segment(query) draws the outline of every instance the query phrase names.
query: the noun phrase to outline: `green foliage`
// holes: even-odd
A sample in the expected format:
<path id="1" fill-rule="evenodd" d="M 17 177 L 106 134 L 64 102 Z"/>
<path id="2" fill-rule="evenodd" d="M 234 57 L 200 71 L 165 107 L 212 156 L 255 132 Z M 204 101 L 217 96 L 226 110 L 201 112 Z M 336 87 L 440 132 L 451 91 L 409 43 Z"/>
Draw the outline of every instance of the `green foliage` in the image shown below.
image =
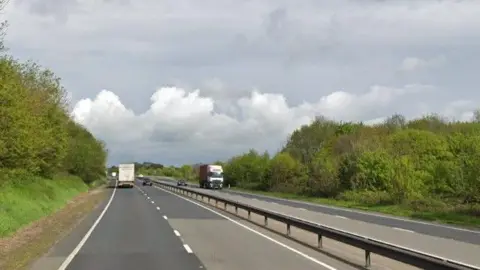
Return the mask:
<path id="1" fill-rule="evenodd" d="M 2 57 L 0 61 L 0 168 L 13 170 L 22 169 L 36 176 L 49 179 L 61 172 L 66 172 L 80 177 L 85 183 L 89 184 L 105 175 L 107 153 L 103 142 L 99 141 L 83 127 L 75 123 L 70 118 L 65 97 L 65 90 L 60 83 L 60 79 L 47 69 L 42 68 L 33 62 L 21 63 L 9 57 Z"/>
<path id="2" fill-rule="evenodd" d="M 0 180 L 2 184 L 0 195 L 0 237 L 11 234 L 19 228 L 31 222 L 50 214 L 64 206 L 68 201 L 81 192 L 88 191 L 88 186 L 79 177 L 59 174 L 50 179 L 46 179 L 35 175 L 30 172 L 23 170 L 0 169 Z"/>
<path id="3" fill-rule="evenodd" d="M 21 63 L 8 56 L 1 56 L 0 61 L 0 190 L 0 237 L 10 234 L 22 226 L 47 215 L 62 207 L 76 195 L 99 182 L 104 177 L 107 154 L 105 146 L 83 127 L 73 122 L 69 114 L 65 97 L 65 89 L 61 86 L 60 81 L 51 71 L 31 62 Z M 3 39 L 7 23 L 0 21 L 0 52 L 4 52 Z M 0 12 L 8 1 L 0 0 Z"/>
<path id="4" fill-rule="evenodd" d="M 245 154 L 236 156 L 224 163 L 225 171 L 225 181 L 231 185 L 246 189 L 299 196 L 321 197 L 348 201 L 369 206 L 392 205 L 402 205 L 414 211 L 423 211 L 430 213 L 434 211 L 451 211 L 468 215 L 480 215 L 480 149 L 480 111 L 477 111 L 471 122 L 450 122 L 437 115 L 429 115 L 419 119 L 408 121 L 403 116 L 396 114 L 389 118 L 382 124 L 368 126 L 361 123 L 337 123 L 319 116 L 313 123 L 302 127 L 292 133 L 283 149 L 270 159 L 268 154 L 259 155 L 256 151 L 252 150 Z"/>

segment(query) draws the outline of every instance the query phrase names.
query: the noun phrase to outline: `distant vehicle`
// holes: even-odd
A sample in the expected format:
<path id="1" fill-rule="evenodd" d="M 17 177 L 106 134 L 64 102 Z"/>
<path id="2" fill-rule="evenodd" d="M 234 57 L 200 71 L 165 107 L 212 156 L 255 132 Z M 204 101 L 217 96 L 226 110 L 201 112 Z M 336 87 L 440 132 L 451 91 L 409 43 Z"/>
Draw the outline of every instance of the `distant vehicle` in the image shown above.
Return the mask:
<path id="1" fill-rule="evenodd" d="M 215 165 L 203 164 L 205 165 L 201 165 L 198 169 L 199 177 L 199 184 L 200 188 L 222 189 L 224 180 L 223 173 L 223 169 L 221 165 Z"/>
<path id="2" fill-rule="evenodd" d="M 185 180 L 181 179 L 180 178 L 177 182 L 177 186 L 187 186 L 187 182 Z"/>
<path id="3" fill-rule="evenodd" d="M 151 186 L 153 185 L 152 181 L 148 178 L 144 178 L 142 184 L 144 186 Z"/>
<path id="4" fill-rule="evenodd" d="M 121 187 L 127 186 L 125 187 L 133 188 L 135 180 L 135 166 L 132 162 L 131 164 L 120 164 L 119 167 L 118 186 Z"/>

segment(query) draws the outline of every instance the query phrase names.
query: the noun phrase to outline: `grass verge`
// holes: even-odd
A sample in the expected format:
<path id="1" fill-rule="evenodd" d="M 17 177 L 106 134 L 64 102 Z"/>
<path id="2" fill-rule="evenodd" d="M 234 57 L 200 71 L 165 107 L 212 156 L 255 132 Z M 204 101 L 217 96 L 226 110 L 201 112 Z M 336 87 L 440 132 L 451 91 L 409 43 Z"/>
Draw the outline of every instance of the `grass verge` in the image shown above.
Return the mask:
<path id="1" fill-rule="evenodd" d="M 276 192 L 267 192 L 257 191 L 235 187 L 230 189 L 239 191 L 263 195 L 280 198 L 302 201 L 319 204 L 354 209 L 391 215 L 426 221 L 455 225 L 476 229 L 480 228 L 479 206 L 470 206 L 468 209 L 464 207 L 446 207 L 443 209 L 430 210 L 426 209 L 419 210 L 409 205 L 394 205 L 390 204 L 376 205 L 352 201 L 324 198 L 310 197 L 292 194 Z"/>
<path id="2" fill-rule="evenodd" d="M 66 175 L 59 175 L 51 179 L 45 179 L 33 176 L 21 171 L 10 171 L 6 173 L 8 178 L 16 181 L 4 181 L 1 187 L 0 200 L 0 247 L 0 269 L 13 270 L 24 269 L 34 260 L 46 252 L 63 235 L 105 198 L 106 190 L 102 188 L 100 182 L 92 186 L 101 188 L 90 188 L 79 178 Z"/>
<path id="3" fill-rule="evenodd" d="M 2 171 L 0 174 L 2 178 L 0 183 L 2 183 L 0 197 L 0 237 L 5 237 L 10 235 L 22 227 L 32 222 L 48 215 L 56 211 L 65 206 L 67 202 L 82 192 L 88 191 L 89 188 L 80 178 L 67 175 L 58 175 L 51 179 L 46 179 L 32 175 L 23 171 Z"/>

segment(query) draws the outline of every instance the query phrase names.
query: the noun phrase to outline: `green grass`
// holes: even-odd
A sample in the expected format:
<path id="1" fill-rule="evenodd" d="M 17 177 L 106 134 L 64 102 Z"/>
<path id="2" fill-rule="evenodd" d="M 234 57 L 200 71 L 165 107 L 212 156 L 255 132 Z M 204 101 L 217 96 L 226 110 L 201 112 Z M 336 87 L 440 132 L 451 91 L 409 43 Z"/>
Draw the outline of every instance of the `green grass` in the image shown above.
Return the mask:
<path id="1" fill-rule="evenodd" d="M 351 201 L 326 198 L 310 197 L 278 192 L 268 192 L 254 191 L 235 187 L 231 189 L 235 190 L 263 195 L 287 199 L 290 199 L 309 202 L 313 203 L 340 207 L 374 212 L 420 220 L 456 225 L 480 229 L 480 209 L 478 205 L 467 208 L 463 207 L 447 207 L 441 210 L 438 209 L 434 210 L 419 210 L 407 205 L 391 205 L 393 204 L 375 205 Z"/>
<path id="2" fill-rule="evenodd" d="M 67 204 L 67 202 L 82 192 L 88 191 L 89 188 L 80 178 L 68 175 L 58 175 L 51 179 L 46 179 L 32 175 L 23 171 L 16 171 L 0 170 L 0 233 L 0 237 L 8 236 L 23 226 L 48 215 L 60 209 Z"/>

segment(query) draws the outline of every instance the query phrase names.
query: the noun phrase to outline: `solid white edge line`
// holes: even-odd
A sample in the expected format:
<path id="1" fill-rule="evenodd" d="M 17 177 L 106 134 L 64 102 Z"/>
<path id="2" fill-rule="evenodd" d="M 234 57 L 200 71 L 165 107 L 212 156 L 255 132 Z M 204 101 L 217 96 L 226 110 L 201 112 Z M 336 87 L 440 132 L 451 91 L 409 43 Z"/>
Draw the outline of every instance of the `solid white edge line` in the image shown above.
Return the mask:
<path id="1" fill-rule="evenodd" d="M 347 217 L 338 215 L 335 215 L 335 217 L 343 219 L 349 219 Z"/>
<path id="2" fill-rule="evenodd" d="M 176 230 L 174 230 L 174 234 L 179 237 L 180 237 L 180 233 Z"/>
<path id="3" fill-rule="evenodd" d="M 117 189 L 117 180 L 115 183 L 115 187 L 109 200 L 103 210 L 94 223 L 87 232 L 78 244 L 74 249 L 68 256 L 60 266 L 57 270 L 65 270 L 84 245 L 90 236 L 105 214 L 109 207 L 111 203 L 112 202 Z"/>
<path id="4" fill-rule="evenodd" d="M 246 196 L 243 194 L 256 196 L 260 198 L 264 198 L 277 200 L 287 202 L 293 203 L 310 205 L 316 207 L 336 210 L 365 215 L 379 217 L 379 218 L 397 220 L 409 223 L 415 223 L 430 226 L 438 227 L 477 234 L 480 234 L 480 230 L 474 230 L 434 223 L 411 219 L 398 217 L 391 215 L 382 214 L 364 211 L 359 209 L 354 210 L 345 208 L 328 205 L 312 203 L 303 201 L 289 199 L 285 199 L 276 197 L 268 196 L 257 194 L 245 192 L 234 191 L 229 194 L 240 196 L 245 198 L 256 199 Z M 285 206 L 291 206 L 290 204 Z"/>
<path id="5" fill-rule="evenodd" d="M 375 241 L 391 245 L 397 247 L 402 248 L 406 250 L 411 251 L 425 255 L 442 259 L 446 261 L 467 266 L 473 269 L 479 269 L 478 266 L 474 266 L 470 264 L 460 261 L 446 258 L 441 256 L 437 254 L 434 254 L 408 247 L 400 245 L 390 242 L 382 240 L 372 237 L 362 236 L 352 232 L 336 228 L 335 229 L 335 230 L 351 234 L 354 234 L 365 238 L 366 239 Z M 290 216 L 292 217 L 301 220 L 307 221 L 322 226 L 326 226 L 321 224 L 314 222 L 310 220 L 303 219 L 299 217 L 291 215 Z M 273 210 L 269 209 L 268 209 L 270 212 L 280 214 L 284 214 L 286 213 L 277 212 Z M 174 194 L 182 198 L 180 195 Z M 349 218 L 344 217 L 347 219 Z"/>
<path id="6" fill-rule="evenodd" d="M 258 235 L 280 246 L 301 256 L 309 260 L 330 270 L 337 270 L 337 269 L 312 257 L 300 251 L 270 237 L 262 233 L 243 224 L 234 220 L 229 217 L 196 202 L 187 198 L 181 196 L 177 194 L 161 188 L 159 187 L 155 187 L 158 189 L 176 196 L 180 198 L 190 202 L 211 212 L 228 220 L 237 225 Z"/>
<path id="7" fill-rule="evenodd" d="M 406 232 L 414 233 L 414 231 L 412 230 L 405 229 L 396 227 L 392 227 L 393 229 Z"/>
<path id="8" fill-rule="evenodd" d="M 186 244 L 183 245 L 185 249 L 187 252 L 188 253 L 193 253 L 192 249 Z"/>

